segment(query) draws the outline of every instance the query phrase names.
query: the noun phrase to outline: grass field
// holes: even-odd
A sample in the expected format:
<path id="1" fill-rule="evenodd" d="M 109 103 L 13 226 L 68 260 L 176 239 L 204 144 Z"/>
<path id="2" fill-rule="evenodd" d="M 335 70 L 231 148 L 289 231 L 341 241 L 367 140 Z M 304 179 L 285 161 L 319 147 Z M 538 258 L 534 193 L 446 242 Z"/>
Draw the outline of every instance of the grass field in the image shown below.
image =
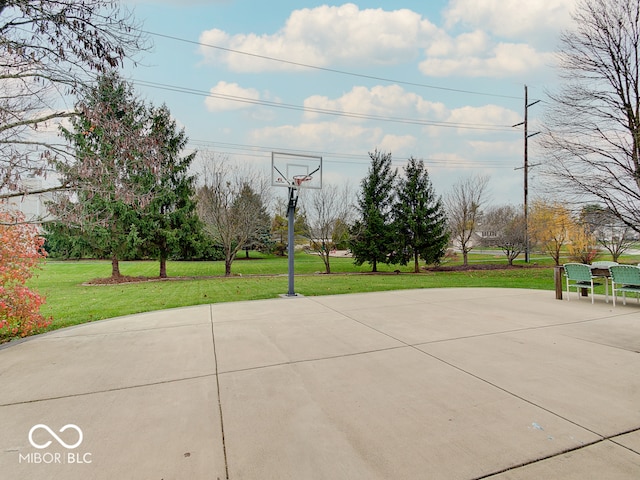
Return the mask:
<path id="1" fill-rule="evenodd" d="M 32 279 L 30 286 L 45 296 L 47 301 L 41 312 L 53 318 L 52 329 L 113 317 L 154 310 L 202 304 L 273 298 L 288 291 L 287 258 L 262 255 L 252 252 L 252 259 L 237 259 L 232 266 L 233 276 L 224 278 L 224 262 L 168 262 L 170 280 L 108 285 L 85 285 L 90 279 L 110 277 L 111 265 L 109 261 L 47 261 L 36 278 Z M 544 266 L 537 268 L 527 268 L 504 270 L 473 270 L 469 271 L 410 273 L 410 267 L 400 267 L 401 274 L 394 273 L 398 266 L 380 265 L 378 275 L 368 274 L 372 268 L 366 264 L 358 268 L 350 258 L 331 258 L 332 275 L 325 275 L 323 261 L 315 255 L 300 253 L 295 258 L 295 292 L 307 296 L 419 288 L 474 287 L 499 287 L 544 289 L 553 290 L 553 269 L 550 259 L 531 259 Z M 158 277 L 158 263 L 151 261 L 121 262 L 121 274 L 129 276 Z M 506 265 L 503 255 L 472 255 L 473 263 L 494 263 Z"/>

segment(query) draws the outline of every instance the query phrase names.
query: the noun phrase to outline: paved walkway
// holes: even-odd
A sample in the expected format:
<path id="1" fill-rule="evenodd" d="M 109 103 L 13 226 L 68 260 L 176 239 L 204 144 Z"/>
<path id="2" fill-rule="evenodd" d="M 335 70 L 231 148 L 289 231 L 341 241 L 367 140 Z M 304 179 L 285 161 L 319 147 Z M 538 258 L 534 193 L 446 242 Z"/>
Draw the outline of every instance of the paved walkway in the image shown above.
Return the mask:
<path id="1" fill-rule="evenodd" d="M 0 349 L 0 477 L 8 479 L 185 479 L 328 480 L 385 479 L 640 479 L 640 306 L 634 300 L 614 309 L 599 296 L 594 306 L 588 300 L 555 301 L 553 292 L 509 289 L 430 289 L 336 296 L 289 298 L 191 307 L 118 318 L 58 331 Z"/>

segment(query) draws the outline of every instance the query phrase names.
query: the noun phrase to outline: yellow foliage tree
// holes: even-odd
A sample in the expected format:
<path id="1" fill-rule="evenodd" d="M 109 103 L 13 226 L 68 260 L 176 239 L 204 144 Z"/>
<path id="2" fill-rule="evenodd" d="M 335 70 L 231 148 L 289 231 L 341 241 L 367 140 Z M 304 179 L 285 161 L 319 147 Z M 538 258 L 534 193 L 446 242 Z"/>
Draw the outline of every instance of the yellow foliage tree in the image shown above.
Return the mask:
<path id="1" fill-rule="evenodd" d="M 532 202 L 529 217 L 529 234 L 532 242 L 536 244 L 540 249 L 552 257 L 556 265 L 560 265 L 560 259 L 562 248 L 570 242 L 571 234 L 576 228 L 576 223 L 572 217 L 570 212 L 565 206 L 558 202 L 547 202 L 540 200 Z"/>
<path id="2" fill-rule="evenodd" d="M 574 222 L 574 224 L 570 230 L 570 242 L 567 247 L 570 259 L 582 263 L 589 264 L 596 258 L 598 251 L 596 247 L 597 241 L 595 236 L 588 226 L 582 223 Z"/>

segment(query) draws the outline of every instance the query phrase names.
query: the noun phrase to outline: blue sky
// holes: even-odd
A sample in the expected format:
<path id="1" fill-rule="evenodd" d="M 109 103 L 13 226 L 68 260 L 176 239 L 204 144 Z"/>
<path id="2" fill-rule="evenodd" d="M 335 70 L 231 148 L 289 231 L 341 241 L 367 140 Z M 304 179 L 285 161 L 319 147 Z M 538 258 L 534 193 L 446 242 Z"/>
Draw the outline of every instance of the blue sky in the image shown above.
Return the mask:
<path id="1" fill-rule="evenodd" d="M 212 1 L 182 0 L 146 1 L 130 0 L 125 2 L 150 34 L 154 49 L 140 56 L 138 66 L 125 71 L 142 97 L 158 105 L 165 102 L 190 139 L 192 149 L 266 172 L 270 167 L 270 151 L 293 151 L 324 156 L 324 184 L 351 183 L 356 190 L 369 165 L 368 152 L 377 149 L 392 153 L 395 165 L 402 166 L 410 155 L 424 160 L 437 193 L 444 196 L 458 179 L 476 174 L 489 176 L 489 199 L 491 204 L 522 204 L 523 187 L 522 163 L 523 159 L 522 129 L 509 127 L 523 120 L 524 84 L 529 86 L 529 100 L 545 99 L 545 89 L 555 88 L 556 76 L 553 68 L 560 30 L 571 28 L 570 10 L 574 0 L 460 0 L 335 2 L 228 0 Z M 544 102 L 529 109 L 531 132 L 544 110 Z M 535 143 L 530 141 L 530 163 L 541 161 Z M 530 174 L 530 198 L 535 197 L 536 174 L 533 168 Z M 317 110 L 332 111 L 334 115 L 321 114 Z"/>

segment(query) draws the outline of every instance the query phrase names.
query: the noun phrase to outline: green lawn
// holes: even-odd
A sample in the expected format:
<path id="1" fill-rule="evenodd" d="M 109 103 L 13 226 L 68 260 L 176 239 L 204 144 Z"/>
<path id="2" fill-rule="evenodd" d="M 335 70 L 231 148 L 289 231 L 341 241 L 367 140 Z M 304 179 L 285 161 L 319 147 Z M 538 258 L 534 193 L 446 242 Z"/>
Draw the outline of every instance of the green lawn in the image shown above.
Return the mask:
<path id="1" fill-rule="evenodd" d="M 82 284 L 93 279 L 109 277 L 112 265 L 107 261 L 62 261 L 48 260 L 30 286 L 45 296 L 47 300 L 41 312 L 53 318 L 52 329 L 107 318 L 154 310 L 201 304 L 273 298 L 288 291 L 287 258 L 260 255 L 252 251 L 250 260 L 238 259 L 233 264 L 233 277 L 224 278 L 224 262 L 168 262 L 168 273 L 172 280 L 112 285 L 87 286 Z M 324 265 L 318 256 L 302 253 L 296 255 L 295 268 L 295 292 L 308 296 L 419 288 L 472 287 L 511 287 L 554 290 L 552 262 L 548 259 L 532 257 L 532 262 L 545 266 L 541 268 L 452 272 L 429 272 L 414 275 L 409 267 L 400 267 L 401 275 L 393 273 L 399 266 L 379 265 L 380 275 L 367 274 L 371 268 L 366 264 L 358 268 L 350 258 L 331 258 L 332 275 L 323 275 Z M 158 273 L 158 263 L 151 261 L 121 262 L 122 275 L 156 277 Z M 472 262 L 506 264 L 504 256 L 498 255 L 472 255 Z"/>

